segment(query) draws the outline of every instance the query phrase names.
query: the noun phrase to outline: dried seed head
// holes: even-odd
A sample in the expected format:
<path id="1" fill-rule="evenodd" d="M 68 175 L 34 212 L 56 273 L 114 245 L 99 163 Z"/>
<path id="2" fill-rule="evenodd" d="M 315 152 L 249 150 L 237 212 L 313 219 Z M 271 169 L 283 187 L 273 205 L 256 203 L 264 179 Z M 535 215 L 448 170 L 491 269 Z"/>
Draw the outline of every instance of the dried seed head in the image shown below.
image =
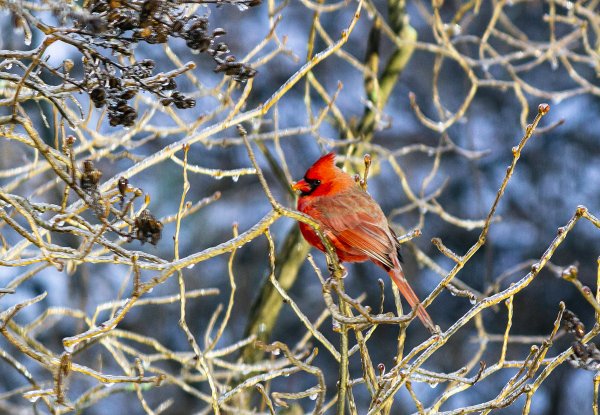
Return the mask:
<path id="1" fill-rule="evenodd" d="M 161 2 L 158 0 L 147 0 L 143 3 L 139 18 L 141 25 L 149 24 L 148 20 L 153 17 L 153 14 L 157 12 L 159 8 Z"/>
<path id="2" fill-rule="evenodd" d="M 128 184 L 128 179 L 124 177 L 120 177 L 118 181 L 118 190 L 122 197 L 124 197 L 127 190 Z"/>
<path id="3" fill-rule="evenodd" d="M 135 238 L 141 241 L 142 243 L 149 242 L 155 246 L 162 237 L 163 224 L 152 215 L 148 209 L 144 209 L 135 220 L 133 233 Z"/>
<path id="4" fill-rule="evenodd" d="M 576 315 L 576 314 L 571 311 L 567 309 L 563 313 L 562 324 L 567 332 L 574 334 L 577 339 L 582 339 L 585 334 L 585 326 Z"/>
<path id="5" fill-rule="evenodd" d="M 93 160 L 88 159 L 83 162 L 83 170 L 82 175 L 80 180 L 80 184 L 81 188 L 85 191 L 92 191 L 97 190 L 98 184 L 102 176 L 102 172 L 94 167 Z"/>
<path id="6" fill-rule="evenodd" d="M 103 107 L 106 103 L 106 91 L 103 89 L 105 88 L 97 87 L 90 92 L 90 98 L 94 104 L 95 108 L 99 108 Z"/>
<path id="7" fill-rule="evenodd" d="M 173 90 L 177 88 L 177 84 L 175 80 L 173 78 L 169 78 L 162 86 L 162 89 L 165 90 Z"/>

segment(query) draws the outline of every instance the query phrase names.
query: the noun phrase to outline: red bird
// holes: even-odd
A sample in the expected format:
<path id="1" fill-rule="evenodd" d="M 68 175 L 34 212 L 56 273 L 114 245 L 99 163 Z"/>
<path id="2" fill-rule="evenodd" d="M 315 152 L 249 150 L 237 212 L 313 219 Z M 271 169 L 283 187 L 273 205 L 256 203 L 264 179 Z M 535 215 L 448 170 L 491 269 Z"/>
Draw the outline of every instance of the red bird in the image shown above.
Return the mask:
<path id="1" fill-rule="evenodd" d="M 329 153 L 318 160 L 306 171 L 304 178 L 293 185 L 293 189 L 300 192 L 297 209 L 317 221 L 325 235 L 335 248 L 340 262 L 361 262 L 369 260 L 381 267 L 387 272 L 412 308 L 418 305 L 417 315 L 430 331 L 435 331 L 432 319 L 420 303 L 405 277 L 400 263 L 399 244 L 396 237 L 379 205 L 355 182 L 354 178 L 335 166 L 335 153 Z M 310 226 L 299 222 L 301 233 L 309 244 L 325 252 L 325 248 L 318 236 Z"/>

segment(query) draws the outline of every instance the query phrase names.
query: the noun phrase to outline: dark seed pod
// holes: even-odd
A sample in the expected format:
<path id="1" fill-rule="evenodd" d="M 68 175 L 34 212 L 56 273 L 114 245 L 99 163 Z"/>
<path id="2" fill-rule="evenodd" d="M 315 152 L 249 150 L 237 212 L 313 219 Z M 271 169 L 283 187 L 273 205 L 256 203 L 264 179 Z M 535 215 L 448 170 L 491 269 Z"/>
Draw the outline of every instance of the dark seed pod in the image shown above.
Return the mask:
<path id="1" fill-rule="evenodd" d="M 120 192 L 122 199 L 125 195 L 127 190 L 128 184 L 128 179 L 124 177 L 120 177 L 118 181 L 118 186 L 119 194 Z"/>
<path id="2" fill-rule="evenodd" d="M 177 88 L 177 84 L 175 80 L 173 78 L 169 78 L 165 84 L 162 87 L 163 90 L 172 90 L 176 88 Z"/>
<path id="3" fill-rule="evenodd" d="M 229 53 L 229 49 L 227 45 L 225 43 L 221 42 L 217 44 L 214 50 L 215 50 L 215 52 L 220 54 L 225 53 Z"/>
<path id="4" fill-rule="evenodd" d="M 571 311 L 567 309 L 563 314 L 562 324 L 564 325 L 566 331 L 570 333 L 574 334 L 577 339 L 582 339 L 585 334 L 585 326 L 577 316 Z"/>
<path id="5" fill-rule="evenodd" d="M 83 170 L 82 175 L 80 181 L 80 186 L 84 191 L 88 191 L 97 190 L 98 184 L 102 175 L 102 172 L 94 167 L 93 160 L 88 159 L 83 162 Z"/>
<path id="6" fill-rule="evenodd" d="M 146 68 L 153 69 L 155 66 L 155 62 L 151 59 L 145 59 L 141 61 L 140 60 L 139 64 L 146 67 Z"/>
<path id="7" fill-rule="evenodd" d="M 149 242 L 155 246 L 162 237 L 163 224 L 152 215 L 148 209 L 144 209 L 135 220 L 134 225 L 134 237 L 142 242 L 142 244 Z"/>
<path id="8" fill-rule="evenodd" d="M 131 99 L 136 96 L 137 93 L 138 92 L 132 89 L 126 89 L 120 96 L 120 98 L 124 100 L 128 100 Z"/>
<path id="9" fill-rule="evenodd" d="M 147 0 L 143 3 L 140 15 L 140 23 L 143 25 L 148 23 L 148 19 L 152 17 L 153 14 L 157 12 L 160 5 L 160 2 L 157 0 Z"/>
<path id="10" fill-rule="evenodd" d="M 109 87 L 112 88 L 117 89 L 121 87 L 121 80 L 113 76 L 110 76 L 108 82 L 109 80 Z"/>
<path id="11" fill-rule="evenodd" d="M 96 108 L 100 108 L 106 104 L 106 92 L 103 88 L 99 87 L 95 87 L 90 93 L 90 97 L 94 104 Z"/>
<path id="12" fill-rule="evenodd" d="M 204 31 L 208 29 L 208 19 L 204 17 L 199 17 L 201 18 L 196 18 L 192 24 L 189 29 L 190 31 L 195 30 L 200 30 Z"/>
<path id="13" fill-rule="evenodd" d="M 184 22 L 181 20 L 177 20 L 173 23 L 172 27 L 172 31 L 176 33 L 178 33 L 182 31 L 184 27 Z"/>

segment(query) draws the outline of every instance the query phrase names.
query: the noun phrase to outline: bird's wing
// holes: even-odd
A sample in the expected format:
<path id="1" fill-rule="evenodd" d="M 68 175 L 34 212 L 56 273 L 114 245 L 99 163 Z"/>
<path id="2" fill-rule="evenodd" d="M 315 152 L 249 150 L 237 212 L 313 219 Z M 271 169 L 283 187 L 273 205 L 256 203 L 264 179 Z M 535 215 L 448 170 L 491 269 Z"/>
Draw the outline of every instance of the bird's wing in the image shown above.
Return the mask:
<path id="1" fill-rule="evenodd" d="M 324 198 L 319 204 L 323 224 L 327 226 L 326 233 L 331 238 L 340 242 L 348 252 L 357 251 L 369 257 L 389 269 L 395 268 L 391 256 L 395 254 L 396 244 L 390 232 L 387 220 L 380 207 L 366 192 L 353 190 L 353 192 L 346 192 L 330 197 Z"/>

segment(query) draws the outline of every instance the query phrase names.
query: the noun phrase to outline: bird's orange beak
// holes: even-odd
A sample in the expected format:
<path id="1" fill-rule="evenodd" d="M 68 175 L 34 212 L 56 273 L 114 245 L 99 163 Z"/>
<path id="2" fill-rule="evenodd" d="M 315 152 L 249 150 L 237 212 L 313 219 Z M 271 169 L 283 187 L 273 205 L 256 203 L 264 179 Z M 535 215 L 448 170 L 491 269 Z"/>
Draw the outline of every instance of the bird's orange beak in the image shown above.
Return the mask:
<path id="1" fill-rule="evenodd" d="M 311 188 L 310 184 L 308 183 L 303 179 L 301 179 L 293 184 L 292 188 L 295 192 L 299 192 L 304 193 L 308 192 L 312 189 Z"/>

